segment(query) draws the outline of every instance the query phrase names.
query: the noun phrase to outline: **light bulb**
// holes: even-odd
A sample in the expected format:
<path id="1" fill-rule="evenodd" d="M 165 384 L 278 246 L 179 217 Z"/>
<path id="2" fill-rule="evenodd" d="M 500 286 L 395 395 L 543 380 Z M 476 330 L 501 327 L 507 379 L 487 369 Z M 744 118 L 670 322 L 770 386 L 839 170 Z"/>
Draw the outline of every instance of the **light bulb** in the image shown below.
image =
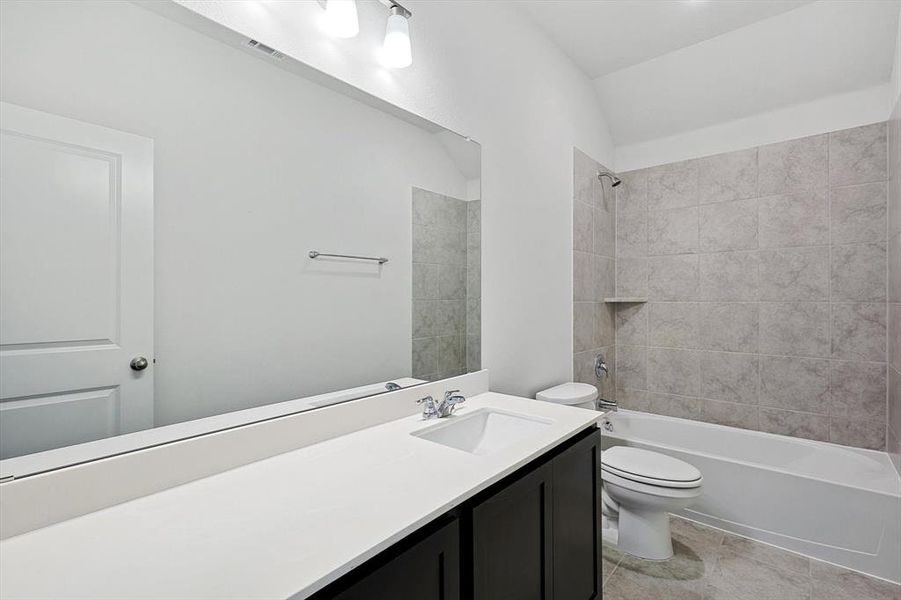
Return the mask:
<path id="1" fill-rule="evenodd" d="M 351 38 L 357 35 L 359 31 L 359 25 L 356 5 L 355 0 L 327 0 L 324 21 L 327 31 L 333 35 L 340 38 Z"/>
<path id="2" fill-rule="evenodd" d="M 412 64 L 412 54 L 408 19 L 395 7 L 388 18 L 385 37 L 382 49 L 381 61 L 386 67 L 395 68 L 405 68 Z"/>

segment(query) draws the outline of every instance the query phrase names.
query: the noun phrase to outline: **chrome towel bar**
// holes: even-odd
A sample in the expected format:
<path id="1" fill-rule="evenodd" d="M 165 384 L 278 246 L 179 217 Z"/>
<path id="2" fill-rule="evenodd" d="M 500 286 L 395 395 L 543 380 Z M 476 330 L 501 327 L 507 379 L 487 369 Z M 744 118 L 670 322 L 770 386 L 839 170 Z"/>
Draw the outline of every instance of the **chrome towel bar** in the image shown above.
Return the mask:
<path id="1" fill-rule="evenodd" d="M 390 259 L 383 257 L 375 257 L 351 255 L 337 254 L 322 253 L 316 250 L 312 250 L 307 254 L 311 259 L 315 259 L 321 257 L 343 258 L 360 260 L 377 261 L 380 265 L 387 263 Z"/>

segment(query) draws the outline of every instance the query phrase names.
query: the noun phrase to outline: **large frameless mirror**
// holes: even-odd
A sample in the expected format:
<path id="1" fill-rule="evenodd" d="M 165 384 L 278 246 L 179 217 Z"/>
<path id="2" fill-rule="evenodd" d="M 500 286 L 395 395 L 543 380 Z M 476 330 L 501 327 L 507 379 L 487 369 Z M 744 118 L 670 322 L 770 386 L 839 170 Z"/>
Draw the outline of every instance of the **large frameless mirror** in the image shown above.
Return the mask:
<path id="1" fill-rule="evenodd" d="M 196 30 L 149 6 L 119 2 L 65 1 L 53 2 L 3 2 L 0 6 L 0 194 L 0 477 L 16 477 L 106 455 L 367 396 L 480 368 L 480 148 L 475 142 L 337 82 L 257 42 L 224 30 L 219 36 Z"/>

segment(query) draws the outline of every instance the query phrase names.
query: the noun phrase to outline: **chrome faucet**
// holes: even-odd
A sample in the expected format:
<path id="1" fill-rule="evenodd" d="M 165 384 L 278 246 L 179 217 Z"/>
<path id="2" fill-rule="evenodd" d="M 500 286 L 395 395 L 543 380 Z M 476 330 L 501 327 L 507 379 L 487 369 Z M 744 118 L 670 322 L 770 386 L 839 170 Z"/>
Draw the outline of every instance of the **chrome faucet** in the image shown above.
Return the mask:
<path id="1" fill-rule="evenodd" d="M 456 406 L 461 403 L 465 402 L 466 398 L 460 393 L 460 390 L 451 390 L 445 392 L 444 399 L 438 406 L 439 419 L 452 415 Z"/>
<path id="2" fill-rule="evenodd" d="M 422 419 L 431 419 L 438 418 L 439 415 L 437 406 L 432 396 L 428 396 L 417 400 L 417 404 L 423 404 L 422 415 Z"/>
<path id="3" fill-rule="evenodd" d="M 609 370 L 604 358 L 603 354 L 599 353 L 596 357 L 595 366 L 595 373 L 598 380 L 605 378 L 609 376 Z"/>
<path id="4" fill-rule="evenodd" d="M 600 380 L 609 376 L 609 370 L 602 353 L 596 356 L 595 367 L 595 371 L 597 379 Z M 599 397 L 596 403 L 596 408 L 599 410 L 613 412 L 617 412 L 618 406 L 617 402 L 614 400 L 608 400 Z"/>
<path id="5" fill-rule="evenodd" d="M 616 400 L 607 400 L 600 397 L 597 401 L 597 406 L 598 410 L 610 412 L 617 412 L 618 408 L 618 404 Z"/>
<path id="6" fill-rule="evenodd" d="M 431 395 L 417 400 L 417 404 L 423 404 L 423 408 L 422 415 L 423 419 L 429 419 L 444 418 L 453 414 L 455 407 L 466 400 L 464 396 L 459 394 L 460 390 L 445 391 L 444 399 L 437 404 Z"/>

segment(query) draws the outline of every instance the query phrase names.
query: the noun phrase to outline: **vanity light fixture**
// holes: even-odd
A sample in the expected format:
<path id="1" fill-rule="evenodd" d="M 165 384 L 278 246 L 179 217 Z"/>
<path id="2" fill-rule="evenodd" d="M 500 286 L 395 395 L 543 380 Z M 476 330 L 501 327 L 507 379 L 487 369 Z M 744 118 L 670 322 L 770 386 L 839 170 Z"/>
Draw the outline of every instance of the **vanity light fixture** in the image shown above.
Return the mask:
<path id="1" fill-rule="evenodd" d="M 356 36 L 359 31 L 359 24 L 356 4 L 355 0 L 326 0 L 324 21 L 325 27 L 330 33 L 336 37 L 343 38 L 351 38 Z"/>
<path id="2" fill-rule="evenodd" d="M 384 66 L 392 68 L 404 68 L 412 64 L 412 55 L 409 26 L 409 19 L 412 15 L 411 11 L 396 3 L 386 0 L 381 0 L 382 4 L 388 5 L 390 13 L 387 21 L 386 32 L 381 54 L 381 61 Z"/>

